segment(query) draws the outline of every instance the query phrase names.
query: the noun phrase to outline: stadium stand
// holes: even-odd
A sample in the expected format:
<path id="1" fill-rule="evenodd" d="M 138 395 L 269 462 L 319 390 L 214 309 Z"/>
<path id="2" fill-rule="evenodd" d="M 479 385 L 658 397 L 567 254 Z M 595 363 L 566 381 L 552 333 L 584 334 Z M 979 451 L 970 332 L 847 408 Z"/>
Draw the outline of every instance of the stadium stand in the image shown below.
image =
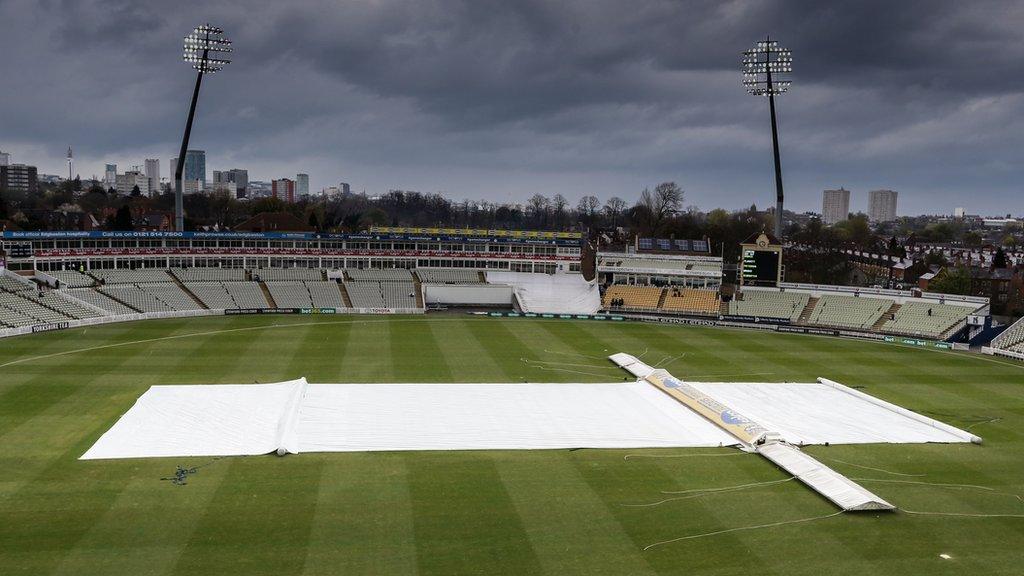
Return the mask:
<path id="1" fill-rule="evenodd" d="M 1021 318 L 1005 330 L 991 342 L 990 346 L 994 348 L 1024 353 L 1024 318 Z"/>
<path id="2" fill-rule="evenodd" d="M 239 268 L 180 268 L 176 269 L 172 269 L 171 273 L 183 283 L 196 282 L 219 282 L 242 281 L 246 281 L 246 270 Z"/>
<path id="3" fill-rule="evenodd" d="M 310 295 L 311 300 L 313 307 L 324 308 L 346 308 L 338 283 L 333 281 L 311 281 L 305 283 Z"/>
<path id="4" fill-rule="evenodd" d="M 795 322 L 798 318 L 810 299 L 809 294 L 803 293 L 754 290 L 746 290 L 740 293 L 743 299 L 735 299 L 729 303 L 729 314 L 734 315 L 784 319 Z"/>
<path id="5" fill-rule="evenodd" d="M 161 312 L 181 310 L 194 310 L 202 308 L 176 284 L 168 283 L 156 283 L 132 285 L 126 284 L 117 284 L 113 286 L 106 286 L 98 289 L 103 293 L 130 306 L 142 312 Z"/>
<path id="6" fill-rule="evenodd" d="M 462 269 L 417 269 L 416 274 L 422 283 L 449 284 L 473 284 L 482 282 L 478 270 Z"/>
<path id="7" fill-rule="evenodd" d="M 20 293 L 21 296 L 48 308 L 53 309 L 64 315 L 74 319 L 79 319 L 90 318 L 100 316 L 98 312 L 79 303 L 62 297 L 61 293 L 57 291 L 45 291 L 38 296 L 34 291 Z"/>
<path id="8" fill-rule="evenodd" d="M 304 282 L 295 280 L 283 280 L 279 281 L 268 281 L 264 283 L 279 308 L 311 308 L 313 305 L 310 293 Z"/>
<path id="9" fill-rule="evenodd" d="M 0 324 L 4 327 L 9 327 L 14 328 L 38 324 L 39 320 L 21 313 L 0 303 Z M 0 294 L 0 298 L 10 296 L 10 294 Z"/>
<path id="10" fill-rule="evenodd" d="M 154 269 L 95 269 L 89 271 L 90 275 L 106 284 L 131 284 L 161 282 L 169 282 L 173 279 L 168 275 L 166 270 Z"/>
<path id="11" fill-rule="evenodd" d="M 252 270 L 253 280 L 270 281 L 313 281 L 324 280 L 324 274 L 322 270 L 314 268 L 264 268 Z"/>
<path id="12" fill-rule="evenodd" d="M 60 288 L 71 288 L 90 287 L 96 284 L 95 279 L 85 274 L 72 270 L 65 270 L 63 271 L 52 271 L 46 273 L 60 281 Z"/>
<path id="13" fill-rule="evenodd" d="M 346 269 L 345 271 L 348 277 L 353 281 L 392 282 L 410 282 L 414 279 L 410 270 L 399 268 L 393 268 L 389 269 Z"/>
<path id="14" fill-rule="evenodd" d="M 917 301 L 910 301 L 903 304 L 894 314 L 894 318 L 885 321 L 881 328 L 882 332 L 888 332 L 935 338 L 941 338 L 948 331 L 966 318 L 973 311 L 970 307 Z"/>
<path id="15" fill-rule="evenodd" d="M 415 285 L 411 282 L 397 282 L 391 281 L 379 282 L 352 281 L 344 283 L 354 308 L 416 308 Z"/>
<path id="16" fill-rule="evenodd" d="M 107 311 L 114 315 L 136 314 L 138 311 L 110 297 L 103 293 L 93 289 L 74 289 L 66 292 L 72 296 L 87 303 Z"/>
<path id="17" fill-rule="evenodd" d="M 717 291 L 696 289 L 668 287 L 662 308 L 667 311 L 717 315 L 720 311 L 720 302 Z"/>
<path id="18" fill-rule="evenodd" d="M 870 329 L 895 302 L 890 299 L 859 297 L 855 296 L 826 294 L 818 300 L 807 320 L 808 324 L 859 329 Z"/>
<path id="19" fill-rule="evenodd" d="M 662 295 L 663 289 L 659 287 L 623 285 L 612 285 L 606 289 L 602 303 L 605 308 L 620 308 L 657 309 Z"/>
<path id="20" fill-rule="evenodd" d="M 186 289 L 202 301 L 205 306 L 210 309 L 225 309 L 238 308 L 234 300 L 222 283 L 218 282 L 183 282 Z"/>
<path id="21" fill-rule="evenodd" d="M 270 306 L 257 282 L 228 282 L 223 284 L 224 288 L 228 292 L 238 308 L 265 308 Z"/>
<path id="22" fill-rule="evenodd" d="M 36 287 L 33 283 L 26 279 L 19 277 L 4 275 L 0 272 L 0 289 L 14 292 L 31 290 Z"/>
<path id="23" fill-rule="evenodd" d="M 69 320 L 69 316 L 60 313 L 44 306 L 34 299 L 22 296 L 22 294 L 28 295 L 31 292 L 15 293 L 5 292 L 0 294 L 0 306 L 19 315 L 34 319 L 35 323 L 58 322 Z"/>

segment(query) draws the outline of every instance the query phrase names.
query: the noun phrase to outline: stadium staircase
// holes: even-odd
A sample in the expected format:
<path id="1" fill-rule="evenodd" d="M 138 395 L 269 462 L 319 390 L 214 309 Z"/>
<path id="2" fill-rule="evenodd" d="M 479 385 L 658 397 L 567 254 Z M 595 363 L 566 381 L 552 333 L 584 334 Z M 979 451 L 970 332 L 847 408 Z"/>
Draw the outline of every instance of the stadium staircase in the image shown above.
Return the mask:
<path id="1" fill-rule="evenodd" d="M 884 324 L 900 309 L 901 305 L 894 302 L 887 311 L 883 313 L 881 317 L 872 325 L 871 330 L 873 332 L 879 332 Z"/>
<path id="2" fill-rule="evenodd" d="M 811 297 L 799 316 L 797 322 L 797 324 L 803 325 L 807 323 L 812 313 L 820 298 L 816 297 Z"/>
<path id="3" fill-rule="evenodd" d="M 271 308 L 279 308 L 276 302 L 273 298 L 271 294 L 264 281 L 261 280 L 258 284 L 265 298 L 269 304 Z"/>
<path id="4" fill-rule="evenodd" d="M 479 276 L 481 284 L 482 283 L 486 283 L 487 281 L 486 277 L 486 273 L 483 271 L 478 271 Z"/>
<path id="5" fill-rule="evenodd" d="M 348 308 L 353 308 L 352 302 L 350 296 L 347 291 L 343 282 L 338 282 L 337 285 L 340 292 L 341 292 L 343 301 Z"/>
<path id="6" fill-rule="evenodd" d="M 663 309 L 667 297 L 668 289 L 662 289 L 661 294 L 660 292 L 658 303 L 656 307 L 658 310 Z"/>
<path id="7" fill-rule="evenodd" d="M 413 274 L 413 281 L 414 291 L 416 303 L 417 308 L 424 309 L 424 303 L 422 291 L 422 285 L 417 275 Z"/>
<path id="8" fill-rule="evenodd" d="M 207 305 L 184 285 L 178 277 L 174 274 L 169 274 L 177 286 L 203 309 L 210 309 Z"/>

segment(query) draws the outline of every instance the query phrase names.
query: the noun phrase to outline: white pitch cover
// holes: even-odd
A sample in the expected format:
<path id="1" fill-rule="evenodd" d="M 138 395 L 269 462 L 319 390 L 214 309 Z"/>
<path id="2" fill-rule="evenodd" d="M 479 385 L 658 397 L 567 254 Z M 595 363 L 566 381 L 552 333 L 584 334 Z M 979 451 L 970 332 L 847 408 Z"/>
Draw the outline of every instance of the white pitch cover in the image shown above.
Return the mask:
<path id="1" fill-rule="evenodd" d="M 734 437 L 647 382 L 592 384 L 308 384 L 302 379 L 278 384 L 153 386 L 136 403 L 81 459 L 181 456 L 250 455 L 276 452 L 509 449 L 688 447 L 731 446 L 739 443 Z M 821 383 L 690 383 L 724 404 L 776 432 L 789 444 L 969 442 L 972 435 L 866 396 Z"/>
<path id="2" fill-rule="evenodd" d="M 81 459 L 216 455 L 249 455 L 282 452 L 420 450 L 686 447 L 713 447 L 735 444 L 735 439 L 646 383 L 584 384 L 310 384 L 300 393 L 304 380 L 272 385 L 153 386 Z M 289 407 L 298 405 L 297 414 Z"/>

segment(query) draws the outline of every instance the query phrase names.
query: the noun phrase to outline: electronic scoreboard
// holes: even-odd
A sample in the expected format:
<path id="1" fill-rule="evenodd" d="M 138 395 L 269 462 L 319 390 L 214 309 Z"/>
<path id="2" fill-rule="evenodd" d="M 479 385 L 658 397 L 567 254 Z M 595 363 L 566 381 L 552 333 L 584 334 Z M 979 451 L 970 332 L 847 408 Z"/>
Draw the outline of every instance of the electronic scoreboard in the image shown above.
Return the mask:
<path id="1" fill-rule="evenodd" d="M 782 279 L 782 247 L 780 243 L 763 232 L 741 244 L 741 257 L 739 279 L 741 285 L 756 286 L 776 286 Z"/>

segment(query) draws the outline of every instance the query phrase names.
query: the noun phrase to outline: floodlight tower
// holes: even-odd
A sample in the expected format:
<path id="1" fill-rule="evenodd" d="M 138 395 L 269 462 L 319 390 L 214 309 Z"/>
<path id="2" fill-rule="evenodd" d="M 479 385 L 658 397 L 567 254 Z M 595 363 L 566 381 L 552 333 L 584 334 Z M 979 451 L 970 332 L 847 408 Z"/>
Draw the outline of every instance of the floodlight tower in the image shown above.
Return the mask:
<path id="1" fill-rule="evenodd" d="M 767 96 L 769 100 L 777 197 L 774 233 L 777 238 L 781 238 L 784 197 L 779 150 L 777 125 L 774 96 L 786 92 L 791 82 L 785 75 L 792 73 L 792 58 L 790 50 L 778 46 L 778 42 L 768 38 L 763 41 L 759 41 L 753 49 L 744 52 L 742 61 L 743 83 L 750 94 L 757 96 Z"/>
<path id="2" fill-rule="evenodd" d="M 184 37 L 184 61 L 192 63 L 193 68 L 197 71 L 197 76 L 175 171 L 175 229 L 180 232 L 184 231 L 183 220 L 183 203 L 182 174 L 196 106 L 202 80 L 204 74 L 214 74 L 231 61 L 220 57 L 222 53 L 232 52 L 231 42 L 223 37 L 223 30 L 205 23 L 195 28 L 192 33 Z"/>

